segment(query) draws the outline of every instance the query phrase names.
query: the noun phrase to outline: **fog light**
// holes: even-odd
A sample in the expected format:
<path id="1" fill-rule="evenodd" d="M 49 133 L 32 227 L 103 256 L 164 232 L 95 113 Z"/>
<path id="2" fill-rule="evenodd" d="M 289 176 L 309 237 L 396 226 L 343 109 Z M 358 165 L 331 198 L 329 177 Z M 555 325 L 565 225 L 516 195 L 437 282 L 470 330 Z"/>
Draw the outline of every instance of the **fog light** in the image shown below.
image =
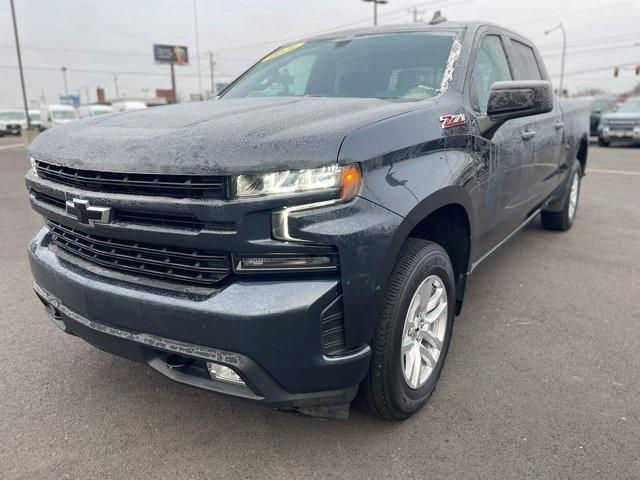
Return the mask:
<path id="1" fill-rule="evenodd" d="M 308 270 L 331 270 L 337 268 L 337 258 L 335 254 L 330 253 L 326 254 L 304 255 L 243 256 L 236 257 L 236 272 L 268 272 L 285 271 Z"/>
<path id="2" fill-rule="evenodd" d="M 230 368 L 226 366 L 219 364 L 210 362 L 206 362 L 207 368 L 212 379 L 235 384 L 245 385 L 245 382 Z"/>

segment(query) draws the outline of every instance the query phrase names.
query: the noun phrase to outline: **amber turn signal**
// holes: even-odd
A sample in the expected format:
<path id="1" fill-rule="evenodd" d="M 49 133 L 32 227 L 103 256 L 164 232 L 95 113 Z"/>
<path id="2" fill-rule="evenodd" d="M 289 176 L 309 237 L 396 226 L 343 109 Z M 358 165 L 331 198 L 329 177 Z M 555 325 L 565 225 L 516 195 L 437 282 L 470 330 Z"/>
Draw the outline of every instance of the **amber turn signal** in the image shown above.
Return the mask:
<path id="1" fill-rule="evenodd" d="M 350 201 L 358 194 L 362 181 L 362 174 L 359 166 L 357 164 L 342 167 L 341 176 L 341 189 L 340 196 L 343 201 Z"/>

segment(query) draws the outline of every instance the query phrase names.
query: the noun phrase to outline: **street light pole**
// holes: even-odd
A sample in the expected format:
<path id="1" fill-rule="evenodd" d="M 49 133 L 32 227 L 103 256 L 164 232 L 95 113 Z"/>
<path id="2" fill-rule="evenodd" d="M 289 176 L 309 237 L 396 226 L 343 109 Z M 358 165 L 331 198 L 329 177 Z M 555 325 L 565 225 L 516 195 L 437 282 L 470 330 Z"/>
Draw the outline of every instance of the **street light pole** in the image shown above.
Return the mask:
<path id="1" fill-rule="evenodd" d="M 14 0 L 10 0 L 10 4 L 12 16 L 16 48 L 19 71 L 23 100 L 24 108 L 27 121 L 27 126 L 29 130 L 31 127 L 31 122 L 28 111 L 28 104 L 23 70 L 18 30 L 15 12 Z"/>
<path id="2" fill-rule="evenodd" d="M 213 52 L 208 52 L 209 57 L 210 75 L 211 91 L 211 95 L 214 96 L 216 95 L 216 91 L 214 78 L 214 74 L 215 62 L 213 59 Z"/>
<path id="3" fill-rule="evenodd" d="M 373 3 L 373 16 L 374 26 L 377 26 L 377 7 L 380 3 L 380 5 L 387 4 L 389 0 L 362 0 L 365 2 L 369 3 Z"/>
<path id="4" fill-rule="evenodd" d="M 560 30 L 562 34 L 563 39 L 561 61 L 561 67 L 559 87 L 559 96 L 562 97 L 564 96 L 564 92 L 563 85 L 565 68 L 566 50 L 566 32 L 561 21 L 557 26 L 551 29 L 544 32 L 546 36 L 553 31 Z"/>
<path id="5" fill-rule="evenodd" d="M 117 100 L 119 97 L 119 92 L 117 75 L 114 72 L 113 77 L 115 89 L 115 96 Z"/>
<path id="6" fill-rule="evenodd" d="M 197 0 L 194 0 L 194 22 L 195 26 L 196 48 L 196 59 L 197 63 L 198 83 L 198 94 L 202 100 L 202 86 L 200 58 L 200 51 L 198 25 L 197 4 Z"/>
<path id="7" fill-rule="evenodd" d="M 68 96 L 67 74 L 67 69 L 66 67 L 62 67 L 61 70 L 62 70 L 64 85 L 65 96 Z"/>

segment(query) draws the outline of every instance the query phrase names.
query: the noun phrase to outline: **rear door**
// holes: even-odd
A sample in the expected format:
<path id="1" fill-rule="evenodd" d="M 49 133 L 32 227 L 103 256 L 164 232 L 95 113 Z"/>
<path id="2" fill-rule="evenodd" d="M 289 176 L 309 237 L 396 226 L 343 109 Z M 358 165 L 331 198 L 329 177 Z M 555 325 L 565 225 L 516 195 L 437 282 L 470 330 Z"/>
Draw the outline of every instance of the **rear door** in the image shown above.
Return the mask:
<path id="1" fill-rule="evenodd" d="M 564 135 L 564 128 L 561 109 L 557 101 L 554 101 L 554 107 L 552 111 L 544 114 L 526 117 L 527 128 L 531 136 L 529 143 L 532 148 L 532 161 L 527 163 L 523 172 L 523 187 L 528 193 L 527 205 L 531 209 L 535 208 L 551 194 L 560 181 L 567 167 L 566 160 L 563 155 Z M 514 75 L 516 80 L 539 80 L 546 79 L 541 66 L 541 62 L 537 57 L 533 46 L 525 40 L 520 38 L 511 37 L 507 43 L 507 51 L 511 61 Z"/>

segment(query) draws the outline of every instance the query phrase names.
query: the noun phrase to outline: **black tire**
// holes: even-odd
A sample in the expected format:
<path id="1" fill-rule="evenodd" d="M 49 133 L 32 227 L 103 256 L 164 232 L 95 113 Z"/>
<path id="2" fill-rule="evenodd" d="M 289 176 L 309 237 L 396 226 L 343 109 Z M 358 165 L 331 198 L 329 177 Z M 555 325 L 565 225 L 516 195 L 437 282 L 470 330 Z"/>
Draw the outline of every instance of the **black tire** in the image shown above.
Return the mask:
<path id="1" fill-rule="evenodd" d="M 601 137 L 599 135 L 598 140 L 598 145 L 602 147 L 607 147 L 611 144 L 610 143 L 609 141 L 606 141 Z"/>
<path id="2" fill-rule="evenodd" d="M 408 418 L 425 404 L 433 392 L 443 367 L 450 341 L 455 311 L 455 279 L 450 260 L 445 250 L 438 244 L 420 239 L 410 238 L 403 247 L 390 278 L 381 311 L 372 342 L 372 357 L 368 374 L 360 385 L 361 404 L 373 414 L 389 420 L 403 420 Z M 400 350 L 406 313 L 414 293 L 423 280 L 431 275 L 437 275 L 442 281 L 447 291 L 448 313 L 441 353 L 431 374 L 424 385 L 416 389 L 411 389 L 406 383 L 402 370 Z"/>
<path id="3" fill-rule="evenodd" d="M 561 231 L 566 231 L 570 229 L 575 221 L 577 210 L 579 203 L 580 192 L 582 172 L 580 164 L 577 160 L 571 177 L 568 181 L 566 187 L 562 209 L 559 211 L 543 211 L 541 214 L 542 225 L 548 230 Z M 577 176 L 578 182 L 578 195 L 575 208 L 573 215 L 570 215 L 570 198 L 571 188 L 573 181 Z"/>

